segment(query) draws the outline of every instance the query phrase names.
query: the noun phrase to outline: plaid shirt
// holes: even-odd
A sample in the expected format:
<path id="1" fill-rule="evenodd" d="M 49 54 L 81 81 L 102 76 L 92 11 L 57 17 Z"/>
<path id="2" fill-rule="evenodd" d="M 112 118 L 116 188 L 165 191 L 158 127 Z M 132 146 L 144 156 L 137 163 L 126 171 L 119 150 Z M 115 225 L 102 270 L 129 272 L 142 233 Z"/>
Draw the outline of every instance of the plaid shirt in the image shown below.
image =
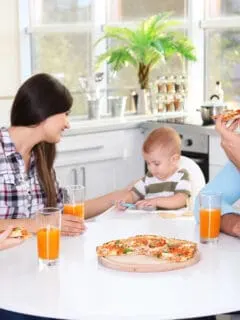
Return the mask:
<path id="1" fill-rule="evenodd" d="M 28 174 L 25 170 L 25 165 L 22 156 L 17 151 L 13 142 L 12 141 L 6 128 L 1 128 L 0 131 L 0 219 L 31 218 L 35 216 L 36 212 L 44 207 L 46 203 L 46 196 L 39 181 L 33 151 L 30 160 L 30 164 Z M 60 208 L 62 204 L 62 192 L 56 180 L 57 198 L 57 203 Z"/>

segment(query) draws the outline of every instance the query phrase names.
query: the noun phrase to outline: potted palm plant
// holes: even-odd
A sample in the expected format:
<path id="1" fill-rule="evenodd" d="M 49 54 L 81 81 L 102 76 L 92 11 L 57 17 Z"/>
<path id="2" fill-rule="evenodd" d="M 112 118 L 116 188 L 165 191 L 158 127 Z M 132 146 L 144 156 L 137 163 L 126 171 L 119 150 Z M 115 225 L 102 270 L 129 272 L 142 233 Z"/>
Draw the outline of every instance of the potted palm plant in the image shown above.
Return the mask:
<path id="1" fill-rule="evenodd" d="M 175 53 L 189 60 L 195 61 L 196 57 L 194 51 L 194 47 L 190 41 L 184 35 L 179 32 L 171 30 L 171 27 L 176 26 L 179 22 L 169 19 L 171 13 L 165 12 L 150 17 L 140 23 L 135 30 L 126 27 L 106 26 L 104 29 L 104 34 L 96 43 L 96 45 L 104 39 L 110 39 L 117 40 L 117 44 L 113 47 L 110 48 L 105 52 L 97 57 L 96 65 L 97 69 L 103 62 L 107 62 L 111 67 L 113 71 L 118 72 L 124 67 L 131 65 L 137 70 L 138 81 L 144 95 L 149 86 L 149 76 L 152 69 L 156 67 L 160 63 L 164 62 Z M 144 113 L 144 106 L 141 112 L 138 113 Z"/>

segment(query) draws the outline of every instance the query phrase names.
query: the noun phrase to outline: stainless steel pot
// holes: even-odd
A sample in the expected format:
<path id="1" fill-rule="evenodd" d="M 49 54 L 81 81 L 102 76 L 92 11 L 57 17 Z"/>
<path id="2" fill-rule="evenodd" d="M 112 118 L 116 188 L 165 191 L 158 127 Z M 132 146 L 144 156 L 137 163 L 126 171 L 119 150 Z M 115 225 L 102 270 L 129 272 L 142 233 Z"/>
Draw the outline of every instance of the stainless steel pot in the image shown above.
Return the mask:
<path id="1" fill-rule="evenodd" d="M 203 120 L 203 124 L 206 125 L 214 124 L 214 122 L 213 117 L 223 113 L 223 111 L 227 110 L 227 106 L 223 103 L 218 101 L 210 101 L 201 106 L 200 110 L 202 119 Z"/>

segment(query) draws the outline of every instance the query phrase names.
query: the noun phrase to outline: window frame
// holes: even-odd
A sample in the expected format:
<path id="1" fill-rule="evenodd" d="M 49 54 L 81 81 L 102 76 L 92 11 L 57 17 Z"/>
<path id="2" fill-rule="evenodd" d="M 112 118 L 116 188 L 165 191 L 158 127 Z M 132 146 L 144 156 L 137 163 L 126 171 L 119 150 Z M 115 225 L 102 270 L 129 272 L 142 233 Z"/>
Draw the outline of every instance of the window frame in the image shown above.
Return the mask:
<path id="1" fill-rule="evenodd" d="M 207 63 L 207 59 L 206 59 L 208 51 L 207 31 L 213 30 L 217 31 L 226 30 L 233 30 L 239 29 L 240 31 L 240 17 L 236 17 L 236 15 L 230 16 L 232 15 L 226 16 L 214 17 L 212 18 L 208 15 L 209 11 L 209 4 L 211 0 L 204 0 L 204 17 L 205 18 L 200 21 L 200 27 L 202 30 L 204 34 L 204 70 L 205 74 L 204 81 L 204 99 L 207 100 L 207 89 L 209 85 L 209 73 Z"/>

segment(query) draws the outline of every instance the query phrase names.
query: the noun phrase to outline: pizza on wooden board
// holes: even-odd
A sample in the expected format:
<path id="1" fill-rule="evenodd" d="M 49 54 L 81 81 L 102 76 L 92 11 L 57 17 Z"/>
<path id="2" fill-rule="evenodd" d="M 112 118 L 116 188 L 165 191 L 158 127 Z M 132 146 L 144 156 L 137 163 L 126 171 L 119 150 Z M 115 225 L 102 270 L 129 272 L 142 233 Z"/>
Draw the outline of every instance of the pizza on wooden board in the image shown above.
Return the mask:
<path id="1" fill-rule="evenodd" d="M 14 228 L 13 228 L 9 236 L 7 237 L 10 238 L 20 238 L 24 240 L 29 238 L 30 236 L 31 238 L 31 234 L 25 229 L 21 227 L 16 227 Z M 1 231 L 0 232 L 1 233 L 2 233 L 5 231 L 3 230 Z"/>
<path id="2" fill-rule="evenodd" d="M 99 246 L 96 249 L 99 261 L 104 265 L 111 268 L 128 271 L 152 272 L 153 271 L 165 271 L 183 268 L 193 264 L 199 261 L 200 257 L 196 243 L 190 241 L 164 237 L 156 235 L 137 235 L 132 237 L 110 241 Z"/>

